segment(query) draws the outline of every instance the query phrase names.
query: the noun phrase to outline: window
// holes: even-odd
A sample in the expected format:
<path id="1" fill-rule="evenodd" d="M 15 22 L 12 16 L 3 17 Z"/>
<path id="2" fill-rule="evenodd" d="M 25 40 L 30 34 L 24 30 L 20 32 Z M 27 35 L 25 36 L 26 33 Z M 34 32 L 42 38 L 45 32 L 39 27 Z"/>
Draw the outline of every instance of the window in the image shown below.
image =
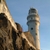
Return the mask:
<path id="1" fill-rule="evenodd" d="M 37 25 L 37 23 L 34 24 Z"/>
<path id="2" fill-rule="evenodd" d="M 32 17 L 31 18 L 32 20 Z"/>
<path id="3" fill-rule="evenodd" d="M 29 24 L 28 25 L 29 27 Z"/>
<path id="4" fill-rule="evenodd" d="M 30 29 L 33 30 L 33 28 Z"/>
<path id="5" fill-rule="evenodd" d="M 37 33 L 36 34 L 37 36 Z"/>

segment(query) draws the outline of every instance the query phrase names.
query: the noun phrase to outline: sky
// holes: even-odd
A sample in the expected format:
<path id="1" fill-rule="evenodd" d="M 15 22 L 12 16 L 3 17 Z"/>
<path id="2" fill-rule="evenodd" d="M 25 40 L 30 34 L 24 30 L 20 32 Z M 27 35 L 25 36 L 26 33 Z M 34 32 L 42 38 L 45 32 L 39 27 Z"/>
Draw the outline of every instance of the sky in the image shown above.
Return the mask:
<path id="1" fill-rule="evenodd" d="M 26 23 L 27 23 L 27 18 L 29 9 L 32 7 L 37 9 L 38 11 L 38 13 L 40 17 L 40 30 L 39 28 L 40 34 L 40 44 L 41 50 L 50 50 L 50 39 L 49 41 L 50 37 L 50 0 L 6 0 L 6 2 L 10 11 L 11 14 L 15 22 L 16 22 L 20 23 L 21 27 L 22 25 L 23 31 L 27 31 L 28 29 L 28 27 Z"/>

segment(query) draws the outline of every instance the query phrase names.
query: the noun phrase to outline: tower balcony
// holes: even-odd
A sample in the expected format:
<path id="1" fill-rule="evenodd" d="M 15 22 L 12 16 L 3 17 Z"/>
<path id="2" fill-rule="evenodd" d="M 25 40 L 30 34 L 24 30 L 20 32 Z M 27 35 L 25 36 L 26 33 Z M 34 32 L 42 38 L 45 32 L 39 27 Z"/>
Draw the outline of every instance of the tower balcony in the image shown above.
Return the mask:
<path id="1" fill-rule="evenodd" d="M 27 16 L 27 20 L 32 19 L 36 19 L 34 18 L 39 19 L 40 19 L 38 14 L 33 13 Z"/>
<path id="2" fill-rule="evenodd" d="M 31 13 L 28 15 L 37 15 L 37 13 Z"/>
<path id="3" fill-rule="evenodd" d="M 39 23 L 40 25 L 40 21 L 36 20 L 31 20 L 27 21 L 27 26 L 28 24 L 28 23 L 35 22 Z"/>

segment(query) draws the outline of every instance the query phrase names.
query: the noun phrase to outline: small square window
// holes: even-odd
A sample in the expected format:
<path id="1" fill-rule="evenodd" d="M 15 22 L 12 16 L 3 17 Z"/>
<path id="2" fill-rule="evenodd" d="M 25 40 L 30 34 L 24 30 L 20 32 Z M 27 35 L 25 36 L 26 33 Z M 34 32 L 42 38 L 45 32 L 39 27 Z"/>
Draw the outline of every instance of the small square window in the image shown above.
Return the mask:
<path id="1" fill-rule="evenodd" d="M 31 19 L 32 19 L 32 18 L 31 17 Z"/>
<path id="2" fill-rule="evenodd" d="M 34 24 L 37 25 L 37 23 Z"/>
<path id="3" fill-rule="evenodd" d="M 37 36 L 37 33 L 36 34 Z"/>
<path id="4" fill-rule="evenodd" d="M 30 29 L 33 30 L 33 28 Z"/>

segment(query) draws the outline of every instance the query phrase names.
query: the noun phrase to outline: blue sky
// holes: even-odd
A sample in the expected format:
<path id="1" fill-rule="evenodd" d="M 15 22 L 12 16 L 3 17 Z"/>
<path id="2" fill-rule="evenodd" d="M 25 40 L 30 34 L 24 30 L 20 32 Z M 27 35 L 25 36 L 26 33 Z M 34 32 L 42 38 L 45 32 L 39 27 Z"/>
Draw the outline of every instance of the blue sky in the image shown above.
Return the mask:
<path id="1" fill-rule="evenodd" d="M 29 9 L 32 7 L 36 8 L 38 11 L 38 13 L 40 17 L 40 40 L 41 50 L 50 50 L 50 39 L 49 41 L 50 37 L 50 0 L 6 0 L 8 7 L 13 18 L 15 22 L 16 22 L 20 23 L 24 31 L 27 31 L 28 30 L 26 22 L 27 22 L 27 18 Z"/>

